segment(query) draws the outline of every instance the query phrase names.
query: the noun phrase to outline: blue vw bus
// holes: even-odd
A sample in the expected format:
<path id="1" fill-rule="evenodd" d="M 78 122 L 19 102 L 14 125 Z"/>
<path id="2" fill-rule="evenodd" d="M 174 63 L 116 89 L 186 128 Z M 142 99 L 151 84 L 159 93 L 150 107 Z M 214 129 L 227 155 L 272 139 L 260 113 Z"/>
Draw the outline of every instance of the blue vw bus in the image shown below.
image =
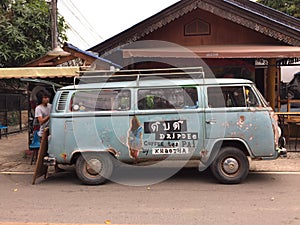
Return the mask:
<path id="1" fill-rule="evenodd" d="M 129 164 L 138 164 L 142 162 L 155 162 L 165 160 L 198 160 L 206 167 L 210 167 L 214 176 L 222 183 L 240 183 L 247 177 L 249 169 L 249 162 L 248 158 L 260 160 L 267 159 L 275 159 L 282 154 L 286 154 L 285 149 L 278 145 L 280 130 L 272 110 L 251 81 L 242 79 L 223 78 L 225 79 L 205 78 L 202 68 L 185 68 L 183 69 L 174 69 L 127 71 L 112 72 L 106 71 L 96 71 L 83 73 L 79 83 L 62 88 L 57 92 L 53 102 L 48 150 L 48 156 L 44 158 L 44 163 L 75 165 L 78 178 L 85 184 L 102 184 L 110 177 L 117 161 Z"/>

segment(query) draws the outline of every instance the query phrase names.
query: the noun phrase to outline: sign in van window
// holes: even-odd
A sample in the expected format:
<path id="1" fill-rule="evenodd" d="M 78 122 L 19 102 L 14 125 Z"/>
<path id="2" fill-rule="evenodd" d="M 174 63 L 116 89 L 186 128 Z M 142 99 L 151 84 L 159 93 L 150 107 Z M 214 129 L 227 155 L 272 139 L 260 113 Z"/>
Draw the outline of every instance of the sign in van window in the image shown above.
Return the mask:
<path id="1" fill-rule="evenodd" d="M 72 98 L 71 111 L 77 112 L 94 111 L 124 111 L 130 109 L 130 90 L 101 89 L 103 90 L 91 91 L 79 91 L 75 93 Z"/>
<path id="2" fill-rule="evenodd" d="M 181 109 L 198 108 L 198 102 L 197 89 L 194 87 L 179 87 L 178 88 L 174 88 L 140 89 L 138 92 L 138 109 L 143 110 L 147 110 L 168 109 Z"/>
<path id="3" fill-rule="evenodd" d="M 256 96 L 250 87 L 245 87 L 239 86 L 241 87 L 210 87 L 206 90 L 208 90 L 208 106 L 211 108 L 232 107 L 256 107 L 260 105 L 258 100 Z"/>

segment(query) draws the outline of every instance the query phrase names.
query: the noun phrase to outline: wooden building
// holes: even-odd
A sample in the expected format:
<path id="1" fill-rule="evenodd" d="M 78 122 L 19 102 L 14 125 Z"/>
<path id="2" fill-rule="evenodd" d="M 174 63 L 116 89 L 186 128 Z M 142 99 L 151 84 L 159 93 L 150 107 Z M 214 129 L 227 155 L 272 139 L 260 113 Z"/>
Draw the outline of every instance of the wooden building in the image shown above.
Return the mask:
<path id="1" fill-rule="evenodd" d="M 255 81 L 258 87 L 266 96 L 272 107 L 275 107 L 276 98 L 277 80 L 280 75 L 278 67 L 299 61 L 300 55 L 300 20 L 255 2 L 244 0 L 182 0 L 111 38 L 89 49 L 90 51 L 97 52 L 103 57 L 127 68 L 143 68 L 175 66 L 197 66 L 201 64 L 208 65 L 207 69 L 211 71 L 215 77 L 231 76 L 247 78 Z"/>

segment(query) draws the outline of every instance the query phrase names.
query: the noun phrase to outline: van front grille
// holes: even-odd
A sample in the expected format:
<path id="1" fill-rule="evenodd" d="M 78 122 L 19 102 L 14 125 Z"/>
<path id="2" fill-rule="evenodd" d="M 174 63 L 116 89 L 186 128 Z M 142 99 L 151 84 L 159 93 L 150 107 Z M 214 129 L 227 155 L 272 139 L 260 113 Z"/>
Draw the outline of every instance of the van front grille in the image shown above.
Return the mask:
<path id="1" fill-rule="evenodd" d="M 69 92 L 61 92 L 58 102 L 57 107 L 57 111 L 64 111 L 65 109 L 68 96 Z"/>

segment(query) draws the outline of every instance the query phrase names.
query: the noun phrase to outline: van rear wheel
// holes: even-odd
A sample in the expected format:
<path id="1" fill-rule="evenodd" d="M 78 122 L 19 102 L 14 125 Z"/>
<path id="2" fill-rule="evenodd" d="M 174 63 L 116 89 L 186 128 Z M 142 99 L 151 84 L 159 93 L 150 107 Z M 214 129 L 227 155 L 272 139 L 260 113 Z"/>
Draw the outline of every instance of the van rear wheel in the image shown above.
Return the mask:
<path id="1" fill-rule="evenodd" d="M 236 184 L 242 182 L 247 176 L 249 172 L 249 162 L 247 156 L 240 149 L 233 147 L 223 147 L 218 154 L 211 165 L 210 168 L 213 174 L 218 181 L 225 184 Z"/>
<path id="2" fill-rule="evenodd" d="M 79 156 L 79 157 L 76 162 L 76 171 L 77 177 L 81 180 L 83 184 L 94 185 L 104 184 L 111 175 L 113 171 L 113 165 L 112 156 L 108 153 L 84 153 Z"/>

